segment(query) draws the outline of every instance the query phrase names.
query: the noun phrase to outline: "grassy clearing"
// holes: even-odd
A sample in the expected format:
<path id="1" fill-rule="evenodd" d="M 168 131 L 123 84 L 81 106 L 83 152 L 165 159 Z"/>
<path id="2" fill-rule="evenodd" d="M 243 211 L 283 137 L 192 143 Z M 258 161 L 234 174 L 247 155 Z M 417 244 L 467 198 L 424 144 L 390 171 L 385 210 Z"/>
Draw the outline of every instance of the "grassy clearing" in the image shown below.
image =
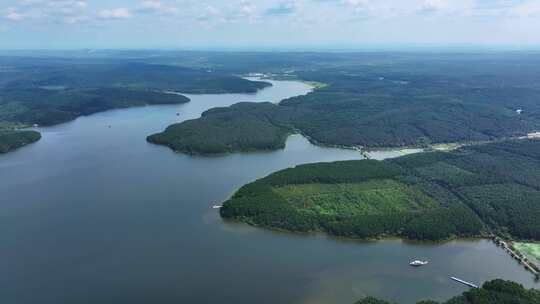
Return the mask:
<path id="1" fill-rule="evenodd" d="M 534 243 L 514 242 L 514 247 L 520 251 L 525 253 L 530 256 L 534 257 L 539 263 L 540 261 L 540 243 Z"/>
<path id="2" fill-rule="evenodd" d="M 430 147 L 435 151 L 439 151 L 446 152 L 455 150 L 460 148 L 464 145 L 463 144 L 457 143 L 444 143 L 440 144 L 435 144 Z"/>
<path id="3" fill-rule="evenodd" d="M 308 81 L 307 84 L 311 86 L 315 89 L 321 89 L 325 88 L 329 86 L 329 84 L 320 82 L 312 81 Z"/>
<path id="4" fill-rule="evenodd" d="M 432 208 L 438 206 L 436 202 L 418 190 L 414 188 L 392 180 L 374 180 L 366 182 L 354 183 L 324 184 L 317 183 L 311 184 L 288 185 L 283 187 L 274 188 L 274 191 L 284 198 L 295 207 L 305 212 L 313 212 L 317 214 L 328 215 L 350 216 L 363 215 L 379 215 L 398 212 L 421 210 Z"/>
<path id="5" fill-rule="evenodd" d="M 28 126 L 23 124 L 10 122 L 0 120 L 0 131 L 5 130 L 12 130 L 20 128 L 26 127 Z"/>

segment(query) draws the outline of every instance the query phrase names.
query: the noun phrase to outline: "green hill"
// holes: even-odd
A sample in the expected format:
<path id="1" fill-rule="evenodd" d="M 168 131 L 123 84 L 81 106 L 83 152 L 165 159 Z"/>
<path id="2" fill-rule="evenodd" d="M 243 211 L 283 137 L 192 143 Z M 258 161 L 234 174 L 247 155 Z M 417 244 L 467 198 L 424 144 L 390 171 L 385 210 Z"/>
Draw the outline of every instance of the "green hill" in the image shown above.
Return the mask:
<path id="1" fill-rule="evenodd" d="M 224 218 L 234 219 L 260 226 L 301 232 L 322 231 L 333 235 L 363 238 L 375 238 L 383 236 L 398 236 L 412 239 L 429 240 L 441 240 L 458 236 L 477 236 L 490 232 L 526 239 L 540 239 L 540 215 L 538 211 L 540 199 L 540 141 L 521 140 L 467 147 L 451 152 L 434 152 L 417 154 L 384 161 L 365 160 L 303 165 L 277 172 L 243 187 L 229 200 L 224 203 L 221 214 Z"/>
<path id="2" fill-rule="evenodd" d="M 464 54 L 445 54 L 441 55 L 419 54 L 378 54 L 344 54 L 320 57 L 321 64 L 308 63 L 294 72 L 295 78 L 308 82 L 324 83 L 325 85 L 306 95 L 286 99 L 276 106 L 258 105 L 230 107 L 227 111 L 227 117 L 233 124 L 255 129 L 248 135 L 240 129 L 229 128 L 215 129 L 215 138 L 223 138 L 220 152 L 258 150 L 256 137 L 261 137 L 276 128 L 284 128 L 291 132 L 300 132 L 308 136 L 313 142 L 330 145 L 378 147 L 420 146 L 429 143 L 440 143 L 484 141 L 525 135 L 540 128 L 540 65 L 535 56 L 521 56 L 517 54 L 501 54 L 492 59 Z M 210 111 L 203 121 L 181 124 L 167 130 L 166 144 L 194 152 L 204 152 L 204 147 L 192 143 L 204 140 L 196 134 L 185 139 L 185 131 L 195 126 L 201 129 L 212 128 L 212 114 Z M 285 146 L 282 141 L 271 145 L 276 148 Z M 241 140 L 245 145 L 233 145 Z M 249 120 L 242 121 L 247 115 L 251 116 Z M 199 134 L 207 135 L 204 130 Z"/>
<path id="3" fill-rule="evenodd" d="M 173 66 L 136 63 L 107 62 L 89 64 L 83 59 L 73 60 L 44 58 L 40 59 L 0 58 L 2 62 L 2 74 L 0 78 L 0 125 L 30 125 L 37 124 L 47 126 L 70 121 L 82 115 L 87 115 L 106 110 L 136 106 L 164 104 L 179 104 L 189 102 L 189 98 L 169 91 L 188 93 L 251 93 L 271 85 L 265 82 L 251 81 L 232 75 L 205 70 L 185 68 Z M 4 132 L 2 150 L 8 151 L 35 138 L 25 133 Z"/>
<path id="4" fill-rule="evenodd" d="M 192 154 L 216 154 L 240 151 L 273 150 L 285 147 L 286 138 L 292 131 L 288 128 L 274 124 L 272 120 L 265 116 L 266 111 L 270 111 L 277 106 L 270 103 L 257 104 L 253 103 L 240 103 L 230 107 L 212 109 L 203 113 L 201 118 L 187 121 L 170 126 L 163 132 L 149 136 L 147 140 L 153 143 L 166 145 L 177 151 Z"/>

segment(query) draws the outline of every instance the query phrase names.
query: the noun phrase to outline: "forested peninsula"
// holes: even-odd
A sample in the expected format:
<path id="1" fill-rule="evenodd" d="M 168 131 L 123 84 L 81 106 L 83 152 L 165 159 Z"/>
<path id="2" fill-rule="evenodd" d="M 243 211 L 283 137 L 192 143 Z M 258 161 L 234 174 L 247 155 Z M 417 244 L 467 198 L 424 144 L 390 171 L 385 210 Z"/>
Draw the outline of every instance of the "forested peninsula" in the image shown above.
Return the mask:
<path id="1" fill-rule="evenodd" d="M 527 289 L 517 283 L 498 279 L 484 283 L 482 287 L 469 290 L 460 295 L 440 304 L 507 304 L 511 303 L 530 304 L 535 304 L 540 303 L 540 291 L 537 289 Z M 400 304 L 398 303 L 393 303 L 369 297 L 356 302 L 356 304 Z M 436 304 L 439 302 L 431 301 L 421 301 L 417 304 Z"/>
<path id="2" fill-rule="evenodd" d="M 251 81 L 236 76 L 204 70 L 172 66 L 137 63 L 102 63 L 86 64 L 79 62 L 49 60 L 28 63 L 19 59 L 7 62 L 1 71 L 0 87 L 0 146 L 3 153 L 39 139 L 35 132 L 14 132 L 10 126 L 29 126 L 34 125 L 47 126 L 66 122 L 81 116 L 112 109 L 149 105 L 166 104 L 179 104 L 189 102 L 189 98 L 177 93 L 251 93 L 271 85 L 267 82 Z"/>
<path id="3" fill-rule="evenodd" d="M 418 240 L 443 240 L 455 237 L 464 237 L 496 234 L 512 238 L 540 240 L 540 140 L 511 140 L 503 142 L 464 147 L 451 152 L 434 152 L 415 154 L 385 161 L 365 160 L 310 164 L 303 165 L 277 172 L 244 186 L 225 203 L 220 211 L 222 217 L 269 228 L 300 232 L 322 231 L 331 235 L 367 239 L 394 236 Z"/>
<path id="4" fill-rule="evenodd" d="M 312 142 L 326 145 L 376 147 L 423 146 L 435 143 L 484 141 L 521 136 L 540 129 L 540 77 L 538 62 L 528 58 L 507 56 L 494 65 L 490 60 L 471 59 L 466 56 L 450 56 L 442 60 L 431 60 L 429 56 L 404 59 L 389 54 L 386 59 L 370 60 L 369 55 L 354 62 L 341 57 L 333 62 L 298 70 L 288 76 L 302 81 L 324 83 L 309 94 L 284 100 L 278 104 L 241 104 L 226 108 L 208 111 L 202 118 L 172 126 L 159 135 L 151 136 L 150 141 L 170 146 L 178 151 L 203 154 L 275 149 L 284 147 L 286 137 L 282 134 L 299 132 L 307 136 Z M 278 73 L 274 77 L 284 77 Z"/>
<path id="5" fill-rule="evenodd" d="M 41 137 L 40 133 L 35 131 L 26 131 L 4 130 L 0 130 L 0 154 L 9 152 L 26 145 L 34 142 L 38 141 Z"/>
<path id="6" fill-rule="evenodd" d="M 149 142 L 168 146 L 176 151 L 191 154 L 218 154 L 242 151 L 255 151 L 274 150 L 284 148 L 287 137 L 293 132 L 290 128 L 277 123 L 272 119 L 273 115 L 268 115 L 276 110 L 277 106 L 271 103 L 246 103 L 237 103 L 231 107 L 215 108 L 204 112 L 200 118 L 186 121 L 179 124 L 169 126 L 164 132 L 152 135 L 147 138 Z"/>

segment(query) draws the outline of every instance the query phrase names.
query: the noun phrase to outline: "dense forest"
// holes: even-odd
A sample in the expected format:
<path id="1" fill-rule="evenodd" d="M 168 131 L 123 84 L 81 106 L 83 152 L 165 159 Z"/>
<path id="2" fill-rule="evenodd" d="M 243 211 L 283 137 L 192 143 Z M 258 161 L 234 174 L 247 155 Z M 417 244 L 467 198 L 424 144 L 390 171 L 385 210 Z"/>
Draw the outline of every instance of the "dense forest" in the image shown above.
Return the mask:
<path id="1" fill-rule="evenodd" d="M 160 66 L 134 63 L 136 64 L 87 64 L 51 66 L 15 66 L 3 74 L 5 79 L 0 80 L 0 120 L 15 123 L 38 124 L 49 125 L 67 121 L 81 115 L 86 115 L 109 109 L 150 104 L 176 104 L 188 102 L 188 98 L 178 94 L 168 94 L 168 90 L 186 93 L 221 93 L 254 92 L 269 85 L 263 82 L 255 82 L 236 77 L 199 70 L 169 66 Z"/>
<path id="2" fill-rule="evenodd" d="M 524 135 L 540 128 L 540 63 L 534 55 L 527 56 L 522 54 L 488 55 L 482 57 L 463 54 L 446 55 L 392 54 L 333 54 L 326 57 L 319 54 L 305 54 L 304 58 L 292 55 L 288 64 L 299 69 L 274 74 L 274 77 L 287 77 L 327 84 L 306 95 L 290 98 L 273 107 L 257 105 L 230 108 L 227 115 L 229 120 L 239 125 L 246 115 L 250 115 L 251 119 L 242 123 L 247 128 L 253 127 L 256 131 L 247 141 L 257 143 L 256 137 L 272 131 L 263 129 L 287 128 L 290 132 L 296 131 L 307 135 L 313 142 L 332 145 L 376 147 L 414 146 L 432 143 L 483 141 Z M 199 128 L 213 128 L 209 112 L 204 121 L 181 124 L 167 130 L 167 144 L 171 146 L 182 146 L 184 150 L 205 152 L 205 146 L 200 144 L 191 146 L 197 139 L 195 134 L 184 141 L 183 135 L 195 126 Z M 211 145 L 224 147 L 219 152 L 230 152 L 232 147 L 237 151 L 252 150 L 258 147 L 236 144 L 245 141 L 247 135 L 240 129 L 225 129 L 217 129 L 216 139 Z M 302 59 L 307 61 L 303 68 L 299 64 Z M 276 147 L 284 147 L 282 142 L 272 145 Z M 274 56 L 273 61 L 280 63 L 279 59 Z M 273 69 L 261 67 L 264 71 Z M 320 62 L 313 62 L 316 57 Z"/>
<path id="3" fill-rule="evenodd" d="M 201 118 L 187 121 L 170 126 L 163 132 L 149 136 L 147 140 L 153 143 L 166 145 L 177 151 L 192 154 L 216 154 L 239 151 L 270 150 L 284 148 L 287 136 L 291 133 L 291 129 L 274 124 L 266 113 L 277 107 L 272 103 L 240 103 L 231 107 L 219 108 L 214 108 L 203 113 Z"/>
<path id="4" fill-rule="evenodd" d="M 243 187 L 229 200 L 224 203 L 221 214 L 224 218 L 235 219 L 255 225 L 300 232 L 323 231 L 332 235 L 363 238 L 375 238 L 383 236 L 398 236 L 412 239 L 429 240 L 442 240 L 458 236 L 477 236 L 487 233 L 494 233 L 516 238 L 540 240 L 540 141 L 528 140 L 512 140 L 503 142 L 465 147 L 452 152 L 432 152 L 411 155 L 385 161 L 363 160 L 303 165 L 277 172 Z"/>
<path id="5" fill-rule="evenodd" d="M 186 102 L 181 96 L 166 96 L 165 91 L 189 93 L 252 93 L 271 84 L 260 81 L 249 81 L 235 75 L 257 72 L 265 73 L 272 77 L 324 83 L 309 94 L 288 99 L 275 106 L 264 104 L 244 105 L 207 113 L 203 118 L 173 126 L 160 135 L 152 136 L 148 140 L 190 153 L 215 153 L 275 149 L 283 147 L 287 133 L 302 132 L 314 142 L 323 144 L 372 147 L 409 146 L 449 142 L 480 141 L 519 136 L 540 129 L 540 58 L 537 53 L 519 52 L 465 53 L 408 53 L 386 52 L 328 53 L 309 52 L 279 53 L 244 52 L 104 51 L 84 51 L 2 53 L 0 57 L 0 122 L 54 124 L 106 109 L 145 104 Z M 231 125 L 225 124 L 225 117 Z"/>
<path id="6" fill-rule="evenodd" d="M 536 289 L 527 289 L 515 282 L 500 280 L 499 279 L 484 283 L 484 285 L 480 288 L 472 289 L 465 292 L 461 295 L 444 302 L 444 304 L 508 304 L 512 303 L 529 304 L 535 304 L 540 303 L 540 291 Z M 392 303 L 368 297 L 355 303 L 357 304 L 392 304 Z M 417 304 L 436 304 L 439 302 L 431 301 L 422 301 Z"/>
<path id="7" fill-rule="evenodd" d="M 250 81 L 236 76 L 205 69 L 186 68 L 177 66 L 140 63 L 135 62 L 125 63 L 113 61 L 107 63 L 85 64 L 83 59 L 79 61 L 57 64 L 53 61 L 49 64 L 44 63 L 29 66 L 16 62 L 12 63 L 13 70 L 9 70 L 10 80 L 5 82 L 0 80 L 0 85 L 7 89 L 28 88 L 108 88 L 112 87 L 137 88 L 159 91 L 174 91 L 184 93 L 203 93 L 207 94 L 228 93 L 253 93 L 272 84 L 260 81 Z"/>
<path id="8" fill-rule="evenodd" d="M 40 133 L 35 131 L 24 131 L 4 130 L 0 129 L 0 154 L 9 152 L 26 145 L 34 142 L 38 141 L 41 137 Z"/>
<path id="9" fill-rule="evenodd" d="M 137 89 L 120 88 L 68 89 L 26 88 L 28 89 L 8 89 L 0 90 L 0 121 L 16 122 L 22 124 L 52 125 L 72 120 L 81 115 L 87 115 L 111 109 L 156 104 L 178 104 L 190 101 L 186 96 Z"/>
<path id="10" fill-rule="evenodd" d="M 4 130 L 0 140 L 2 150 L 13 150 L 7 147 L 18 147 L 38 138 L 34 132 L 13 132 L 12 128 L 4 128 L 5 125 L 27 126 L 37 124 L 46 126 L 70 121 L 77 117 L 111 109 L 158 104 L 179 104 L 189 102 L 188 97 L 172 92 L 193 93 L 251 93 L 270 85 L 266 82 L 252 81 L 220 72 L 214 72 L 204 69 L 196 69 L 173 66 L 150 64 L 109 59 L 95 62 L 89 59 L 73 58 L 74 59 L 0 57 L 0 130 Z"/>

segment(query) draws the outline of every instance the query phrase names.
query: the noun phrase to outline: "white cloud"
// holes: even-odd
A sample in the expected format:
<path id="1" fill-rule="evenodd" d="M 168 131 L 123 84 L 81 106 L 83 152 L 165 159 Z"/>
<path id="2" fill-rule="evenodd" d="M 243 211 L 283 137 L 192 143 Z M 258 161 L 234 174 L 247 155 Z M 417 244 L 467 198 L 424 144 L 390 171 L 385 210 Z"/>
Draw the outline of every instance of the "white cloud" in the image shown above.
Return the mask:
<path id="1" fill-rule="evenodd" d="M 291 15 L 296 13 L 300 10 L 301 6 L 300 2 L 298 1 L 285 1 L 272 6 L 267 9 L 264 14 L 267 16 L 286 16 Z"/>
<path id="2" fill-rule="evenodd" d="M 12 13 L 8 13 L 5 17 L 6 18 L 13 21 L 19 21 L 24 19 L 25 17 L 25 16 L 19 13 L 15 12 L 10 12 Z"/>
<path id="3" fill-rule="evenodd" d="M 432 12 L 444 10 L 449 8 L 449 2 L 445 0 L 423 0 L 420 6 L 420 11 L 427 12 Z"/>
<path id="4" fill-rule="evenodd" d="M 454 15 L 458 15 L 469 16 L 479 14 L 480 10 L 478 6 L 478 0 L 422 0 L 418 9 L 419 12 L 424 13 L 436 13 Z"/>
<path id="5" fill-rule="evenodd" d="M 241 15 L 249 16 L 253 15 L 256 11 L 256 6 L 249 2 L 242 2 L 239 10 Z"/>
<path id="6" fill-rule="evenodd" d="M 46 0 L 18 0 L 17 3 L 18 4 L 22 6 L 39 5 L 43 4 L 47 2 Z"/>
<path id="7" fill-rule="evenodd" d="M 230 5 L 226 13 L 225 12 L 227 21 L 232 22 L 241 22 L 242 20 L 246 20 L 251 23 L 255 22 L 259 20 L 261 16 L 257 6 L 250 1 L 243 0 L 239 3 L 235 3 Z"/>
<path id="8" fill-rule="evenodd" d="M 140 3 L 137 9 L 138 12 L 145 13 L 171 14 L 174 14 L 178 12 L 178 8 L 172 5 L 166 4 L 159 0 L 148 0 Z"/>
<path id="9" fill-rule="evenodd" d="M 342 0 L 342 4 L 347 7 L 349 7 L 348 12 L 350 13 L 354 13 L 356 17 L 360 17 L 363 19 L 369 18 L 372 19 L 382 19 L 393 18 L 400 15 L 404 15 L 409 13 L 411 6 L 410 1 L 391 2 L 382 0 L 378 1 L 366 0 Z"/>
<path id="10" fill-rule="evenodd" d="M 18 11 L 16 8 L 8 8 L 4 16 L 7 19 L 13 21 L 20 21 L 26 18 L 26 15 L 23 14 L 19 12 Z"/>
<path id="11" fill-rule="evenodd" d="M 131 15 L 130 11 L 126 8 L 115 8 L 113 9 L 108 9 L 102 10 L 98 12 L 98 17 L 101 19 L 126 19 L 131 17 Z"/>
<path id="12" fill-rule="evenodd" d="M 94 27 L 111 19 L 132 19 L 117 26 L 152 34 L 157 41 L 164 33 L 182 35 L 186 40 L 203 44 L 212 42 L 256 44 L 289 41 L 296 43 L 320 43 L 391 42 L 441 42 L 512 41 L 535 41 L 540 44 L 540 36 L 533 34 L 540 24 L 540 0 L 91 0 L 0 0 L 0 26 L 5 25 L 11 30 L 17 27 L 38 26 L 56 33 L 64 27 L 70 30 L 92 32 Z M 78 24 L 85 22 L 87 26 L 69 26 L 65 24 Z M 234 37 L 233 42 L 227 40 L 225 36 Z M 131 38 L 127 37 L 118 37 L 119 41 Z"/>
<path id="13" fill-rule="evenodd" d="M 87 17 L 85 17 L 87 5 L 86 1 L 68 0 L 49 1 L 47 5 L 43 10 L 43 13 L 48 16 L 54 19 L 62 21 L 68 23 L 75 23 L 83 20 Z"/>
<path id="14" fill-rule="evenodd" d="M 25 19 L 31 19 L 47 21 L 51 21 L 57 23 L 75 23 L 87 19 L 86 14 L 87 2 L 83 0 L 18 0 L 15 6 L 8 8 L 7 12 L 4 16 L 8 19 L 18 21 Z"/>
<path id="15" fill-rule="evenodd" d="M 217 8 L 214 6 L 210 5 L 206 5 L 204 9 L 204 12 L 197 17 L 197 20 L 200 21 L 221 20 L 223 19 L 221 15 L 221 11 Z"/>
<path id="16" fill-rule="evenodd" d="M 372 3 L 371 2 L 370 0 L 343 0 L 343 3 L 351 6 L 358 7 L 363 7 L 368 6 Z"/>
<path id="17" fill-rule="evenodd" d="M 531 1 L 520 4 L 514 7 L 509 11 L 512 16 L 516 16 L 521 18 L 534 17 L 539 17 L 540 15 L 540 2 L 536 1 Z"/>

